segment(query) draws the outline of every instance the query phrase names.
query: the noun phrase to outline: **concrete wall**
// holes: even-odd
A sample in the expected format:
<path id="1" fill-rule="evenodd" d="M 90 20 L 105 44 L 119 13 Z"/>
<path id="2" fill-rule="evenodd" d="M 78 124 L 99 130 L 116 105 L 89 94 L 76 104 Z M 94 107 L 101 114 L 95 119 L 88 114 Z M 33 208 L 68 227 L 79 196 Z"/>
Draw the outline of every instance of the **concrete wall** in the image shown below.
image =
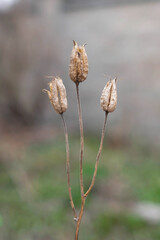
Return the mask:
<path id="1" fill-rule="evenodd" d="M 110 127 L 115 133 L 120 135 L 127 134 L 132 136 L 148 138 L 154 142 L 159 143 L 160 137 L 160 123 L 159 119 L 160 115 L 160 83 L 159 79 L 160 71 L 160 50 L 159 46 L 160 38 L 160 14 L 159 16 L 160 3 L 152 2 L 154 3 L 121 6 L 114 8 L 93 9 L 90 11 L 78 11 L 66 13 L 61 12 L 57 16 L 57 24 L 61 30 L 59 46 L 62 53 L 62 60 L 65 67 L 62 75 L 67 86 L 70 106 L 67 116 L 74 126 L 76 117 L 76 111 L 73 85 L 68 78 L 68 71 L 69 57 L 72 46 L 71 41 L 73 38 L 81 44 L 87 43 L 86 47 L 89 60 L 89 73 L 88 78 L 85 83 L 81 84 L 81 92 L 84 118 L 86 128 L 92 130 L 98 129 L 103 121 L 103 115 L 99 106 L 99 99 L 103 88 L 107 80 L 111 77 L 118 76 L 118 103 L 117 110 L 110 117 Z"/>
<path id="2" fill-rule="evenodd" d="M 103 113 L 100 108 L 99 101 L 102 89 L 110 77 L 118 77 L 118 104 L 117 109 L 113 114 L 109 116 L 109 125 L 110 133 L 118 137 L 129 137 L 144 138 L 157 144 L 160 144 L 160 83 L 159 79 L 160 71 L 160 14 L 159 16 L 160 2 L 155 1 L 148 3 L 119 5 L 115 7 L 105 7 L 74 11 L 64 11 L 64 2 L 57 0 L 53 1 L 34 1 L 36 7 L 30 9 L 31 3 L 21 5 L 19 12 L 21 13 L 19 18 L 21 23 L 18 28 L 21 33 L 21 38 L 19 37 L 19 42 L 23 48 L 24 52 L 20 49 L 19 53 L 23 53 L 23 60 L 28 52 L 29 63 L 21 72 L 16 74 L 15 78 L 20 80 L 16 83 L 20 92 L 22 88 L 24 94 L 19 94 L 17 101 L 21 103 L 23 109 L 27 106 L 26 111 L 33 113 L 37 110 L 35 117 L 37 123 L 59 125 L 59 118 L 53 111 L 48 102 L 47 96 L 41 94 L 41 88 L 47 87 L 48 80 L 43 77 L 46 75 L 61 75 L 67 88 L 69 104 L 69 108 L 66 114 L 65 114 L 70 127 L 77 128 L 77 114 L 75 92 L 75 88 L 68 76 L 69 59 L 72 47 L 72 39 L 76 40 L 80 44 L 87 43 L 86 49 L 88 54 L 89 64 L 89 72 L 88 79 L 80 86 L 85 129 L 89 131 L 100 131 L 103 120 Z M 10 36 L 11 46 L 14 46 L 14 42 Z M 13 62 L 13 56 L 8 62 Z M 30 34 L 26 33 L 28 27 Z M 14 17 L 16 23 L 18 18 Z M 29 106 L 33 106 L 28 111 Z M 31 9 L 34 10 L 30 15 Z M 39 106 L 40 110 L 36 107 Z"/>

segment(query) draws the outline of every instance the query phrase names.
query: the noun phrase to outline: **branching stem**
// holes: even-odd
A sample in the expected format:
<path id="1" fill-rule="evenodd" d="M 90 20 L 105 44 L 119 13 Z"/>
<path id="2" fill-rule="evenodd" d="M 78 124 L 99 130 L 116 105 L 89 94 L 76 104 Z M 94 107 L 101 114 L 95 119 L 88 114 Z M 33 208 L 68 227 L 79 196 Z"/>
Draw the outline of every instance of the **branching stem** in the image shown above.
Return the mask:
<path id="1" fill-rule="evenodd" d="M 96 160 L 94 173 L 93 176 L 91 184 L 89 188 L 86 193 L 82 196 L 81 207 L 81 209 L 79 215 L 76 229 L 75 240 L 78 240 L 79 229 L 81 221 L 83 214 L 85 203 L 86 198 L 89 193 L 92 189 L 94 185 L 97 172 L 99 159 L 100 159 L 101 153 L 102 151 L 104 138 L 106 125 L 107 121 L 108 112 L 105 112 L 105 117 L 104 124 L 102 130 L 101 140 L 99 149 Z"/>
<path id="2" fill-rule="evenodd" d="M 83 164 L 84 146 L 84 139 L 83 128 L 83 124 L 81 108 L 79 90 L 79 83 L 77 83 L 76 86 L 77 95 L 78 107 L 79 118 L 80 130 L 80 178 L 81 196 L 81 207 L 80 212 L 78 218 L 76 229 L 75 240 L 78 240 L 79 230 L 79 229 L 83 214 L 85 203 L 86 198 L 89 193 L 92 189 L 94 185 L 98 167 L 98 164 L 101 154 L 102 151 L 104 138 L 106 125 L 107 121 L 108 112 L 105 112 L 105 117 L 104 124 L 102 130 L 101 140 L 99 150 L 97 156 L 95 165 L 95 169 L 93 175 L 92 181 L 90 186 L 86 193 L 84 195 L 83 177 Z"/>
<path id="3" fill-rule="evenodd" d="M 85 204 L 85 198 L 83 195 L 81 203 L 81 208 L 78 219 L 77 226 L 76 227 L 75 240 L 78 240 L 79 230 L 80 225 L 82 218 Z"/>

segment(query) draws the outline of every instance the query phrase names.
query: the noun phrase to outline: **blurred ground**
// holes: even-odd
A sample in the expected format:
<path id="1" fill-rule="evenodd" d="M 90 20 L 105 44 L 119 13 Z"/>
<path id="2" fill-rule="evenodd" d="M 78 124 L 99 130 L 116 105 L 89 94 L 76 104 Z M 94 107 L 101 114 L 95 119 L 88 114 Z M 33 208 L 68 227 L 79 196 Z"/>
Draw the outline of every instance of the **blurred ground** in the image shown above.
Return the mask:
<path id="1" fill-rule="evenodd" d="M 62 133 L 57 135 L 55 131 L 51 131 L 54 137 L 45 140 L 39 136 L 39 141 L 35 140 L 36 133 L 28 134 L 28 138 L 20 136 L 16 140 L 10 136 L 10 141 L 2 141 L 0 151 L 1 155 L 0 168 L 0 238 L 7 240 L 44 240 L 73 239 L 75 228 L 72 213 L 69 202 L 65 169 L 65 148 L 64 139 Z M 160 204 L 159 171 L 159 149 L 153 148 L 140 144 L 119 146 L 113 142 L 105 140 L 103 153 L 101 158 L 95 187 L 86 202 L 85 212 L 81 227 L 80 238 L 85 240 L 94 239 L 131 239 L 141 240 L 152 239 L 159 240 L 160 234 L 160 224 L 159 219 L 153 221 L 151 214 L 154 210 L 154 203 Z M 99 140 L 96 135 L 85 138 L 84 182 L 86 190 L 91 180 L 94 167 L 96 153 L 98 149 Z M 79 141 L 77 136 L 72 136 L 70 140 L 71 146 L 71 173 L 73 197 L 77 208 L 80 208 L 80 191 L 78 178 L 79 176 L 78 165 Z M 139 208 L 140 203 L 145 210 L 145 215 L 149 211 L 149 217 L 142 216 L 136 210 L 137 203 Z M 153 202 L 152 207 L 144 204 Z"/>

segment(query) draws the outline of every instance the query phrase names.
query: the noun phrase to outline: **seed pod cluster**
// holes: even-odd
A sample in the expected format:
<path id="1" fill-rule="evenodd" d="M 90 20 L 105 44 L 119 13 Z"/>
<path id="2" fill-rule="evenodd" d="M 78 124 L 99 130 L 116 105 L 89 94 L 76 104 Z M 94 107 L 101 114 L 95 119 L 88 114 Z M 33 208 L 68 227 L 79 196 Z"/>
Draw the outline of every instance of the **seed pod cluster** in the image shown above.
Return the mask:
<path id="1" fill-rule="evenodd" d="M 73 47 L 70 59 L 69 71 L 69 75 L 72 81 L 76 83 L 77 84 L 84 81 L 87 77 L 88 73 L 88 61 L 87 54 L 85 50 L 85 45 L 81 46 L 78 46 L 77 42 L 73 41 L 74 46 Z"/>
<path id="2" fill-rule="evenodd" d="M 100 100 L 101 108 L 104 110 L 102 111 L 112 112 L 116 109 L 117 103 L 117 95 L 116 80 L 118 79 L 115 79 L 108 81 L 102 92 L 102 94 Z"/>
<path id="3" fill-rule="evenodd" d="M 43 92 L 47 92 L 48 94 L 49 99 L 53 107 L 57 113 L 61 114 L 66 111 L 68 106 L 67 102 L 67 98 L 66 91 L 65 87 L 61 78 L 57 77 L 56 77 L 52 79 L 52 80 L 49 84 L 50 91 L 45 89 L 43 89 Z"/>

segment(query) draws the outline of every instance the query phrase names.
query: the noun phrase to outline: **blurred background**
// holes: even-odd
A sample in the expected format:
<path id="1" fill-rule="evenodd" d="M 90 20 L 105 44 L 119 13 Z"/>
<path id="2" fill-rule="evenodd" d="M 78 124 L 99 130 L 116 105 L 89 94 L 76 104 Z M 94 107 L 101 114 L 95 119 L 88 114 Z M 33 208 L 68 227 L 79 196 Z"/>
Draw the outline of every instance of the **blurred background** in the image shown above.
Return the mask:
<path id="1" fill-rule="evenodd" d="M 86 191 L 90 183 L 94 168 L 95 158 L 98 150 L 104 115 L 99 103 L 102 89 L 110 78 L 118 77 L 118 105 L 116 111 L 109 115 L 103 151 L 99 166 L 95 187 L 86 202 L 85 211 L 80 230 L 80 239 L 87 240 L 108 239 L 139 240 L 160 239 L 160 102 L 160 1 L 152 0 L 51 0 L 0 0 L 0 149 L 0 239 L 7 240 L 65 240 L 74 239 L 75 226 L 69 202 L 65 168 L 65 145 L 62 125 L 60 117 L 54 112 L 47 96 L 41 92 L 43 88 L 48 88 L 48 75 L 60 76 L 63 80 L 67 90 L 69 108 L 65 114 L 70 136 L 71 166 L 71 177 L 73 196 L 77 209 L 80 209 L 79 162 L 79 130 L 77 104 L 74 84 L 69 78 L 68 73 L 69 59 L 74 39 L 80 44 L 85 44 L 89 62 L 89 72 L 87 80 L 80 87 L 85 135 L 84 182 Z"/>

